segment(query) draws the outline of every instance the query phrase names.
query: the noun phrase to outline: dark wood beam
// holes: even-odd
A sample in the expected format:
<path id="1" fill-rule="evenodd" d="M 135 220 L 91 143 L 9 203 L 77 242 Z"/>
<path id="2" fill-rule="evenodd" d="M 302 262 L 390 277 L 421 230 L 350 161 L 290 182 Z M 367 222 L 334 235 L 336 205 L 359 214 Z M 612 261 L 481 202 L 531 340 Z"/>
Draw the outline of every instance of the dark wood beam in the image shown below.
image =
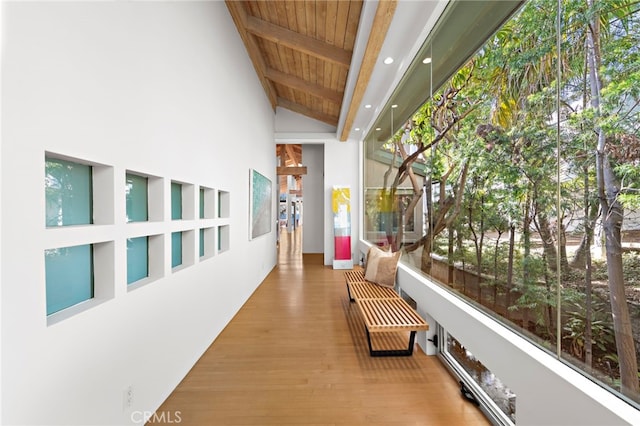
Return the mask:
<path id="1" fill-rule="evenodd" d="M 284 167 L 280 166 L 278 167 L 277 168 L 277 174 L 278 176 L 285 175 L 306 175 L 307 173 L 307 168 L 306 166 L 296 167 Z"/>
<path id="2" fill-rule="evenodd" d="M 298 166 L 299 163 L 301 163 L 294 152 L 293 145 L 289 144 L 285 144 L 285 150 L 287 154 L 288 159 L 294 166 Z M 283 165 L 287 165 L 286 163 Z"/>
<path id="3" fill-rule="evenodd" d="M 275 83 L 292 88 L 329 101 L 339 105 L 342 103 L 342 93 L 337 91 L 332 90 L 316 84 L 311 83 L 295 76 L 288 74 L 282 72 L 268 67 L 265 71 L 265 77 Z"/>
<path id="4" fill-rule="evenodd" d="M 278 44 L 334 63 L 348 68 L 350 64 L 352 53 L 346 50 L 319 40 L 287 29 L 252 16 L 247 16 L 246 29 L 250 33 Z M 233 2 L 229 0 L 226 3 Z"/>

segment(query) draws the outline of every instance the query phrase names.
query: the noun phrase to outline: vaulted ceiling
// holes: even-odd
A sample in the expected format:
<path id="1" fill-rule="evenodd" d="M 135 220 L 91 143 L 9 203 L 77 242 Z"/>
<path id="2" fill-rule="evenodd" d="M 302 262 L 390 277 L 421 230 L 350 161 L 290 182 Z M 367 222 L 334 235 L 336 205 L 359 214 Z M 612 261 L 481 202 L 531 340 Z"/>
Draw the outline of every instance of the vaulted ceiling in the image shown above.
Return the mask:
<path id="1" fill-rule="evenodd" d="M 226 3 L 269 100 L 274 108 L 278 106 L 337 127 L 343 107 L 352 122 L 357 108 L 362 98 L 362 93 L 350 97 L 350 102 L 344 103 L 347 78 L 353 64 L 353 53 L 363 8 L 363 0 L 247 1 L 226 0 Z M 396 0 L 379 2 L 376 14 L 376 30 L 370 38 L 364 60 L 358 63 L 358 82 L 363 91 L 367 84 L 395 9 Z M 349 129 L 345 129 L 343 140 L 347 137 Z"/>
<path id="2" fill-rule="evenodd" d="M 336 138 L 344 142 L 347 138 L 384 141 L 425 102 L 430 95 L 484 43 L 499 26 L 522 4 L 523 0 L 377 0 L 226 0 L 226 4 L 266 94 L 273 108 L 284 108 L 330 125 L 336 129 Z"/>

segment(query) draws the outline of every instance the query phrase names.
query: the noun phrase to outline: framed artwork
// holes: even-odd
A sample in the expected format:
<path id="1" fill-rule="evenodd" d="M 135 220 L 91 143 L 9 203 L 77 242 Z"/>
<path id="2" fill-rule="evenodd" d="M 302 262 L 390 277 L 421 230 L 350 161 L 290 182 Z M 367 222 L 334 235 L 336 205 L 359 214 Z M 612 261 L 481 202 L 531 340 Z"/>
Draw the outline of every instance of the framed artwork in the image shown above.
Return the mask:
<path id="1" fill-rule="evenodd" d="M 272 220 L 272 211 L 273 197 L 272 182 L 266 177 L 253 169 L 250 169 L 250 177 L 249 181 L 250 189 L 250 231 L 249 229 L 250 240 L 271 232 Z"/>

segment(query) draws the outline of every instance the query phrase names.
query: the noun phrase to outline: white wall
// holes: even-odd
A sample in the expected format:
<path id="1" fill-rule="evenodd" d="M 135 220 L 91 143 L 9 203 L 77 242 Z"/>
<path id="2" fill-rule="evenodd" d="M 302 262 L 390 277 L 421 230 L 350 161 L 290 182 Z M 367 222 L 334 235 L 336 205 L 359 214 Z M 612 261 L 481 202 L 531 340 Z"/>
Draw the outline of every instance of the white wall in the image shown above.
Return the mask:
<path id="1" fill-rule="evenodd" d="M 440 325 L 459 341 L 508 387 L 516 394 L 516 422 L 517 426 L 564 425 L 591 425 L 595 426 L 640 425 L 640 412 L 526 340 L 486 315 L 475 309 L 437 284 L 427 279 L 407 265 L 401 264 L 398 271 L 397 282 L 401 289 L 417 302 L 417 312 L 425 317 L 430 324 L 429 337 L 435 332 L 436 323 Z M 425 347 L 425 336 L 419 336 L 417 340 L 427 354 L 435 353 L 432 342 Z M 368 244 L 361 240 L 358 247 L 363 254 L 367 252 Z"/>
<path id="2" fill-rule="evenodd" d="M 302 253 L 324 253 L 324 217 L 323 213 L 324 209 L 324 187 L 323 183 L 324 165 L 324 146 L 321 144 L 302 144 L 302 157 L 303 165 L 307 167 L 307 174 L 302 177 L 303 185 L 303 238 L 303 242 Z"/>
<path id="3" fill-rule="evenodd" d="M 77 2 L 3 3 L 1 200 L 1 228 L 2 424 L 132 424 L 132 413 L 156 410 L 276 263 L 275 232 L 248 241 L 248 170 L 253 167 L 275 181 L 274 115 L 223 2 Z M 230 249 L 176 271 L 170 270 L 169 234 L 177 228 L 220 224 L 220 220 L 172 222 L 168 220 L 140 225 L 142 231 L 165 236 L 163 277 L 132 291 L 126 291 L 126 238 L 131 228 L 124 221 L 124 173 L 128 169 L 163 177 L 166 220 L 170 179 L 230 192 Z M 44 228 L 44 157 L 47 150 L 107 166 L 112 194 L 99 194 L 113 210 L 113 223 L 60 231 Z M 63 246 L 86 242 L 106 242 L 113 269 L 104 274 L 112 295 L 90 309 L 51 325 L 46 324 L 44 250 L 52 244 Z M 133 389 L 132 407 L 123 408 L 123 392 L 130 384 Z"/>

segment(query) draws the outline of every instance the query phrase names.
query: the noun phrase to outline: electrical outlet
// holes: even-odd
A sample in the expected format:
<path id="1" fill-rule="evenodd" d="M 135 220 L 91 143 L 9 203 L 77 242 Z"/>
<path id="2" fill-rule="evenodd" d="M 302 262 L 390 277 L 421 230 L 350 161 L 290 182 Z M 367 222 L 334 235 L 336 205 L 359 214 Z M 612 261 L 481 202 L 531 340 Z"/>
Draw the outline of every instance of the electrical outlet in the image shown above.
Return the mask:
<path id="1" fill-rule="evenodd" d="M 123 411 L 127 411 L 128 410 L 132 407 L 133 403 L 133 389 L 132 385 L 128 385 L 123 391 Z"/>

